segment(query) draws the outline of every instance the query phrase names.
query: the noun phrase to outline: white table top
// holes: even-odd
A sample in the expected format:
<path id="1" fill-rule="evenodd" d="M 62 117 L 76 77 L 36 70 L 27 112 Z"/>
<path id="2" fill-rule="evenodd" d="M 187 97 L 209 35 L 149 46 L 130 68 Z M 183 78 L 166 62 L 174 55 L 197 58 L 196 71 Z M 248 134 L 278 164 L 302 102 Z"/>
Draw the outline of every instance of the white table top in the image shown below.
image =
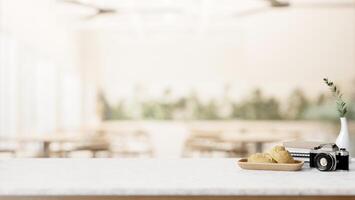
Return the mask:
<path id="1" fill-rule="evenodd" d="M 185 159 L 167 160 L 145 159 L 11 159 L 7 160 L 0 160 L 0 196 L 11 195 L 34 195 L 38 196 L 53 195 L 156 195 L 277 195 L 355 195 L 355 165 L 353 161 L 350 171 L 322 172 L 315 169 L 310 169 L 305 166 L 303 170 L 298 172 L 252 171 L 240 169 L 236 163 L 237 159 Z"/>

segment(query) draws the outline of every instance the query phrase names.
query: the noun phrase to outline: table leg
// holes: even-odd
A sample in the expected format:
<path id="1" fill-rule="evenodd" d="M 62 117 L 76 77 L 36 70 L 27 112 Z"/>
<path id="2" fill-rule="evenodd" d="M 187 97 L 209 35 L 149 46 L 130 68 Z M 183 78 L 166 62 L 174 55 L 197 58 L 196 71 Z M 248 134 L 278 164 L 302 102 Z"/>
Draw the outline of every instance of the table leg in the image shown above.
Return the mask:
<path id="1" fill-rule="evenodd" d="M 46 141 L 44 141 L 43 144 L 43 157 L 47 158 L 50 157 L 50 142 Z"/>
<path id="2" fill-rule="evenodd" d="M 256 147 L 256 152 L 260 152 L 259 153 L 263 151 L 263 143 L 261 142 L 257 142 L 255 143 Z"/>

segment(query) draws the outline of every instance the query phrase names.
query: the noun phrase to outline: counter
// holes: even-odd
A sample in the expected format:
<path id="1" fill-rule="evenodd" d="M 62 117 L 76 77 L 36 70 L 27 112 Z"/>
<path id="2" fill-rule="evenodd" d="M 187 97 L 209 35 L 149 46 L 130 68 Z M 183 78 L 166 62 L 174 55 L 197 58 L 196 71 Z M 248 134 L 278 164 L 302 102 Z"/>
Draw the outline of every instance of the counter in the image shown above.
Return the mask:
<path id="1" fill-rule="evenodd" d="M 341 198 L 355 198 L 355 166 L 353 161 L 349 171 L 321 172 L 315 169 L 311 169 L 304 165 L 303 171 L 291 172 L 265 171 L 254 171 L 244 170 L 238 167 L 236 159 L 174 159 L 170 160 L 148 159 L 9 159 L 0 161 L 0 199 L 25 199 L 30 197 L 40 199 L 58 198 L 75 199 L 90 199 L 90 197 L 99 197 L 113 199 L 144 199 L 167 197 L 177 199 L 188 199 L 201 197 L 202 200 L 208 197 L 220 198 L 247 199 L 251 197 L 259 197 L 272 198 L 285 196 L 292 197 L 303 196 L 307 198 L 315 198 L 323 196 L 337 196 Z"/>

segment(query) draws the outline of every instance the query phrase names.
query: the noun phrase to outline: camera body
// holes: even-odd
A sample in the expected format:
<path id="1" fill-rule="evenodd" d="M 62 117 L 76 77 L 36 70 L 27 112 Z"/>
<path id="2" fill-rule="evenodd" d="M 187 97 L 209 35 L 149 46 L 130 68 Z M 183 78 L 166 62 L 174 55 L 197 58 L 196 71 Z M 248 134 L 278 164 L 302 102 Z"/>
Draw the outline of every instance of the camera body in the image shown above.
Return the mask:
<path id="1" fill-rule="evenodd" d="M 313 148 L 310 152 L 309 156 L 310 160 L 310 167 L 314 167 L 322 171 L 346 170 L 349 170 L 349 152 L 345 150 L 347 149 L 342 148 L 338 149 L 340 148 L 335 144 L 332 143 L 328 144 L 323 144 Z"/>

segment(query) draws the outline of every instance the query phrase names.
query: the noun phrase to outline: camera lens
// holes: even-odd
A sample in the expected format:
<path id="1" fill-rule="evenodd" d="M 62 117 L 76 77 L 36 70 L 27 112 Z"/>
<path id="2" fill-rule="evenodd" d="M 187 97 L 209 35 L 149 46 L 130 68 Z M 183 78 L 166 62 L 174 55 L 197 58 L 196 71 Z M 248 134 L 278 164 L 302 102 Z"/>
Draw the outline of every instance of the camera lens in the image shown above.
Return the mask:
<path id="1" fill-rule="evenodd" d="M 333 170 L 335 169 L 334 165 L 335 167 L 336 162 L 335 158 L 331 155 L 326 153 L 319 153 L 321 154 L 317 154 L 315 158 L 315 164 L 317 168 L 321 171 L 328 171 Z"/>

